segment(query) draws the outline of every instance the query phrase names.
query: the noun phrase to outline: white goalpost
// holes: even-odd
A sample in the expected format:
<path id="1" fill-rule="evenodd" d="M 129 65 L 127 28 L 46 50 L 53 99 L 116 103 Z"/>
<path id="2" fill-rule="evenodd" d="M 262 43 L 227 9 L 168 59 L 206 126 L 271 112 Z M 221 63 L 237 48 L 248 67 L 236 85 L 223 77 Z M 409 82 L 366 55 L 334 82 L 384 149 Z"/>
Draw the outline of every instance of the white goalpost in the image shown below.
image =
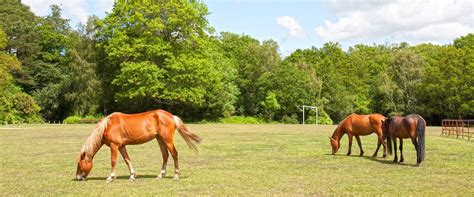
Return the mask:
<path id="1" fill-rule="evenodd" d="M 312 110 L 316 112 L 316 124 L 318 124 L 318 107 L 316 106 L 311 106 L 303 105 L 301 106 L 297 106 L 299 110 L 300 109 L 301 110 L 303 114 L 302 119 L 302 123 L 304 126 L 305 122 L 305 109 L 307 109 Z"/>

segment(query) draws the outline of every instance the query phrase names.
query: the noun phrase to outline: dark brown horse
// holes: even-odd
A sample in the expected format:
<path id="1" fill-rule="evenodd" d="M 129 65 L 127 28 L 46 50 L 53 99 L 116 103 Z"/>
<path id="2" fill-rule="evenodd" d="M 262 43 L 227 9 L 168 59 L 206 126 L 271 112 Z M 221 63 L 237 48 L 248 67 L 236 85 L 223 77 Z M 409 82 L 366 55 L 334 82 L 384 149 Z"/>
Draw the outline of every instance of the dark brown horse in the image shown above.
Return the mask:
<path id="1" fill-rule="evenodd" d="M 126 149 L 126 145 L 132 145 L 145 143 L 153 139 L 157 140 L 161 150 L 163 158 L 163 164 L 160 173 L 157 178 L 163 178 L 166 173 L 166 168 L 169 150 L 174 161 L 175 171 L 174 178 L 178 180 L 179 176 L 178 153 L 173 142 L 175 129 L 176 128 L 191 149 L 197 150 L 196 144 L 202 141 L 198 136 L 190 132 L 179 117 L 175 116 L 164 110 L 155 110 L 147 112 L 136 114 L 113 113 L 100 121 L 92 133 L 85 142 L 79 155 L 76 174 L 77 180 L 85 180 L 93 166 L 93 159 L 98 150 L 105 144 L 111 148 L 111 172 L 106 180 L 110 182 L 116 177 L 115 168 L 118 152 L 120 152 L 130 171 L 130 180 L 136 180 L 136 172 L 132 166 Z"/>
<path id="2" fill-rule="evenodd" d="M 396 139 L 399 138 L 400 142 L 400 147 L 399 145 L 400 153 L 400 162 L 404 162 L 403 151 L 403 138 L 411 138 L 412 143 L 414 144 L 417 155 L 417 165 L 420 165 L 424 159 L 425 155 L 425 132 L 426 122 L 420 115 L 416 114 L 412 114 L 404 117 L 394 116 L 384 122 L 384 136 L 387 140 L 388 146 L 388 150 L 389 154 L 392 154 L 392 140 L 394 145 L 393 148 L 395 153 L 393 162 L 398 162 L 397 151 L 397 144 Z"/>
<path id="3" fill-rule="evenodd" d="M 360 157 L 364 154 L 359 136 L 362 135 L 368 135 L 376 132 L 378 139 L 378 144 L 376 149 L 372 157 L 376 157 L 381 144 L 383 144 L 384 150 L 383 157 L 386 157 L 386 144 L 383 139 L 382 126 L 382 121 L 386 119 L 383 115 L 377 114 L 365 115 L 351 114 L 342 121 L 341 121 L 331 137 L 329 137 L 332 148 L 332 154 L 335 154 L 338 150 L 340 146 L 340 141 L 343 135 L 347 133 L 349 140 L 349 147 L 347 155 L 351 155 L 352 137 L 355 136 L 360 149 Z"/>

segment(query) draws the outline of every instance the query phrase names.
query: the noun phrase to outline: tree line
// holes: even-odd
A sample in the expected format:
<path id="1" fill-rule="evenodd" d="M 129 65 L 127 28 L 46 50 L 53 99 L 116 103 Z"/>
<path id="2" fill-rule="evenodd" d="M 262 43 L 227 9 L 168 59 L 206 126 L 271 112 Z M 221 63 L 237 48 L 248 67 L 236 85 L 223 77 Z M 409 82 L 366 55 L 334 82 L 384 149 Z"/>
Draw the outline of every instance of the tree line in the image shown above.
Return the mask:
<path id="1" fill-rule="evenodd" d="M 337 123 L 350 113 L 396 115 L 417 113 L 425 117 L 429 123 L 437 125 L 444 118 L 472 118 L 474 114 L 474 34 L 463 35 L 447 45 L 421 44 L 411 46 L 406 43 L 375 45 L 357 44 L 344 51 L 338 43 L 329 42 L 320 47 L 298 49 L 285 58 L 280 55 L 278 43 L 272 40 L 260 41 L 248 35 L 225 32 L 216 33 L 208 21 L 209 10 L 203 2 L 185 0 L 148 2 L 116 1 L 112 11 L 102 19 L 90 15 L 86 24 L 79 24 L 76 28 L 72 28 L 69 20 L 63 18 L 59 5 L 52 5 L 50 14 L 46 16 L 37 16 L 19 0 L 8 0 L 1 3 L 0 14 L 0 122 L 40 122 L 46 120 L 60 121 L 69 116 L 105 115 L 117 111 L 132 113 L 161 108 L 184 117 L 189 121 L 213 120 L 233 116 L 246 116 L 259 117 L 271 122 L 297 123 L 302 117 L 297 105 L 313 105 L 319 107 L 318 123 L 329 124 Z M 309 118 L 310 123 L 317 120 Z"/>

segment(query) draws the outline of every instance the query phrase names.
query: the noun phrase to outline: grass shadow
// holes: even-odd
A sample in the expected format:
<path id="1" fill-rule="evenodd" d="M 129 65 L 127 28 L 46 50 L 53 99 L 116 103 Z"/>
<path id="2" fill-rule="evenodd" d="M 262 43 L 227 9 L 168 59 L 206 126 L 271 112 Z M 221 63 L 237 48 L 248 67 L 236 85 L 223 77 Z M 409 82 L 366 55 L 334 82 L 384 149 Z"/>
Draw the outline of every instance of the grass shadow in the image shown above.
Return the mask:
<path id="1" fill-rule="evenodd" d="M 410 164 L 402 162 L 403 163 L 397 162 L 393 162 L 393 160 L 388 157 L 387 157 L 384 159 L 383 157 L 379 157 L 373 158 L 374 157 L 363 155 L 365 156 L 355 155 L 337 154 L 325 154 L 323 155 L 331 156 L 348 157 L 358 157 L 362 158 L 376 162 L 383 163 L 381 164 L 394 165 L 409 166 L 414 167 L 418 167 L 418 165 L 414 164 Z"/>
<path id="2" fill-rule="evenodd" d="M 156 179 L 157 177 L 157 175 L 137 175 L 137 180 L 142 179 Z M 96 181 L 100 180 L 101 181 L 105 181 L 107 177 L 89 177 L 85 180 L 88 181 Z M 119 180 L 128 180 L 130 176 L 117 176 L 116 179 Z M 166 176 L 162 179 L 173 179 L 173 176 Z M 184 179 L 189 178 L 186 176 L 180 176 L 180 179 Z M 75 179 L 70 179 L 73 181 L 77 181 L 77 179 L 73 178 Z"/>
<path id="3" fill-rule="evenodd" d="M 410 164 L 402 162 L 393 162 L 393 160 L 391 159 L 387 159 L 390 157 L 388 157 L 384 159 L 379 157 L 373 158 L 369 156 L 363 156 L 364 159 L 365 157 L 365 159 L 377 162 L 384 164 L 391 165 L 398 165 L 405 166 L 418 167 L 418 165 L 414 164 Z"/>

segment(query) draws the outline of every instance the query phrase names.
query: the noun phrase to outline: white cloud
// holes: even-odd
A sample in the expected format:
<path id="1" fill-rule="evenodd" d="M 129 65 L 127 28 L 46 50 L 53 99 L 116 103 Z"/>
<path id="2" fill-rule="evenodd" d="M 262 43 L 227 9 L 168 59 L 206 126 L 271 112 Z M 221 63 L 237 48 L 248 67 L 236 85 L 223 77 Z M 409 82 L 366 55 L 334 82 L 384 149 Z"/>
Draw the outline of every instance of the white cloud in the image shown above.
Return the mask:
<path id="1" fill-rule="evenodd" d="M 35 14 L 40 16 L 44 16 L 50 14 L 50 5 L 54 4 L 58 4 L 62 9 L 63 17 L 71 19 L 74 22 L 70 25 L 76 25 L 73 23 L 79 22 L 86 23 L 88 16 L 98 13 L 91 13 L 95 11 L 104 13 L 102 12 L 110 11 L 112 8 L 114 0 L 102 0 L 92 1 L 96 7 L 92 6 L 88 7 L 92 9 L 88 9 L 87 4 L 92 2 L 88 2 L 85 0 L 22 0 L 22 3 L 28 5 Z"/>
<path id="2" fill-rule="evenodd" d="M 101 11 L 106 12 L 110 12 L 112 9 L 114 4 L 114 0 L 97 0 L 98 2 L 98 7 Z"/>
<path id="3" fill-rule="evenodd" d="M 305 31 L 303 29 L 296 19 L 292 17 L 288 16 L 280 16 L 282 17 L 277 17 L 276 20 L 277 24 L 284 28 L 288 30 L 288 35 L 292 37 L 305 37 L 306 35 Z"/>
<path id="4" fill-rule="evenodd" d="M 408 0 L 389 0 L 385 1 L 355 0 L 349 1 L 331 0 L 326 2 L 329 7 L 340 17 L 334 21 L 324 21 L 324 24 L 315 28 L 316 34 L 326 41 L 370 42 L 375 40 L 389 37 L 397 41 L 406 41 L 417 43 L 431 41 L 453 40 L 455 38 L 470 32 L 474 32 L 474 1 L 468 0 L 429 0 L 425 1 L 417 0 L 412 1 Z"/>

